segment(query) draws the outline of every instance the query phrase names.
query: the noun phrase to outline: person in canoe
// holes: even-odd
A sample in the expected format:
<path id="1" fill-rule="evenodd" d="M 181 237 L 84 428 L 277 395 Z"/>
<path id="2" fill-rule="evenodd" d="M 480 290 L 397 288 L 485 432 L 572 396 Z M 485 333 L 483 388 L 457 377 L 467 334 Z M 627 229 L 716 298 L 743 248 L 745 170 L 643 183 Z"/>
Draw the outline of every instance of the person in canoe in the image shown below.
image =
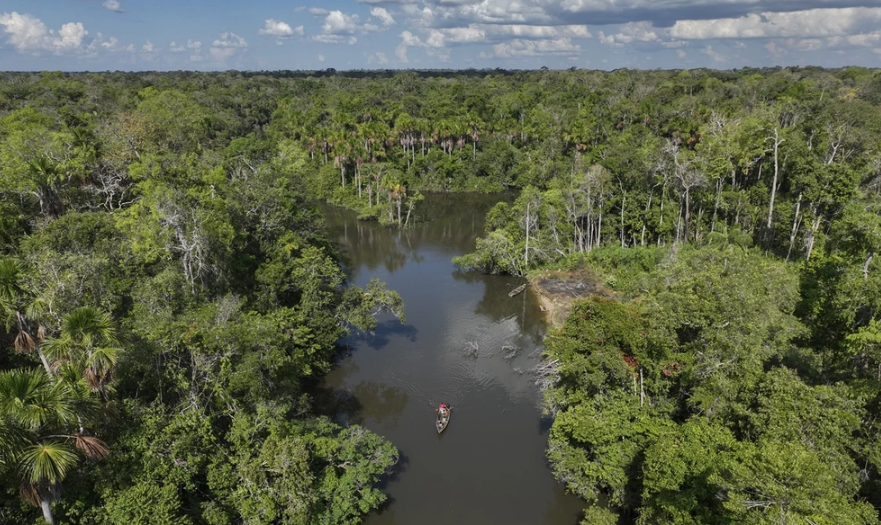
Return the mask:
<path id="1" fill-rule="evenodd" d="M 436 427 L 438 434 L 442 433 L 446 428 L 449 423 L 451 411 L 452 407 L 445 403 L 440 403 L 436 409 L 437 417 L 436 423 Z"/>

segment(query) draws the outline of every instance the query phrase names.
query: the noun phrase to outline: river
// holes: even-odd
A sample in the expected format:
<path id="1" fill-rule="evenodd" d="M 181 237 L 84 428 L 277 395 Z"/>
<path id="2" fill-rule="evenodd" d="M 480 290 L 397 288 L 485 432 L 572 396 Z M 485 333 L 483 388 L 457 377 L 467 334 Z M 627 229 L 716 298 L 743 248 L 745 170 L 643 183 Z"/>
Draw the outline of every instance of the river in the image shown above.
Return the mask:
<path id="1" fill-rule="evenodd" d="M 476 237 L 483 233 L 484 215 L 500 196 L 458 195 L 429 195 L 419 206 L 420 221 L 412 230 L 400 231 L 357 220 L 353 212 L 337 208 L 324 208 L 331 238 L 338 242 L 351 283 L 361 286 L 376 276 L 402 295 L 406 310 L 406 324 L 383 316 L 374 334 L 354 334 L 343 341 L 348 350 L 335 369 L 326 376 L 321 404 L 341 424 L 360 424 L 392 441 L 402 453 L 395 475 L 380 487 L 389 495 L 389 503 L 366 518 L 366 525 L 486 525 L 490 524 L 577 525 L 584 504 L 555 481 L 544 455 L 550 422 L 540 412 L 541 395 L 528 371 L 539 361 L 546 324 L 531 290 L 509 299 L 508 292 L 524 281 L 514 278 L 457 272 L 450 258 L 473 250 Z M 442 401 L 454 406 L 449 427 L 439 436 L 434 429 L 435 407 Z"/>

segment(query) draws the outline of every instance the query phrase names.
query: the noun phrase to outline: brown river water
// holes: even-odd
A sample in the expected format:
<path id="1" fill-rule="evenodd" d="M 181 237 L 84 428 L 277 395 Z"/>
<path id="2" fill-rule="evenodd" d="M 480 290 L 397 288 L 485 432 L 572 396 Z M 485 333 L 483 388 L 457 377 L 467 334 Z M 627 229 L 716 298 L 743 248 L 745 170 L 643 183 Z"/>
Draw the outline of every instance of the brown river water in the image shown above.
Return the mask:
<path id="1" fill-rule="evenodd" d="M 383 227 L 375 222 L 358 222 L 354 213 L 338 208 L 323 209 L 331 238 L 338 242 L 351 283 L 362 286 L 376 276 L 402 295 L 406 310 L 406 324 L 382 316 L 375 334 L 354 334 L 342 342 L 348 349 L 336 368 L 327 375 L 319 404 L 341 424 L 359 424 L 387 438 L 399 448 L 402 458 L 394 474 L 379 487 L 390 496 L 387 505 L 366 517 L 366 525 L 577 525 L 584 504 L 555 481 L 544 455 L 550 421 L 541 415 L 541 395 L 529 371 L 539 360 L 546 323 L 535 296 L 529 290 L 511 299 L 507 293 L 524 281 L 515 278 L 458 272 L 450 258 L 473 250 L 476 237 L 483 233 L 485 213 L 503 197 L 480 195 L 429 195 L 419 206 L 420 223 L 405 232 Z M 439 436 L 434 428 L 435 408 L 440 401 L 454 406 L 449 427 Z"/>

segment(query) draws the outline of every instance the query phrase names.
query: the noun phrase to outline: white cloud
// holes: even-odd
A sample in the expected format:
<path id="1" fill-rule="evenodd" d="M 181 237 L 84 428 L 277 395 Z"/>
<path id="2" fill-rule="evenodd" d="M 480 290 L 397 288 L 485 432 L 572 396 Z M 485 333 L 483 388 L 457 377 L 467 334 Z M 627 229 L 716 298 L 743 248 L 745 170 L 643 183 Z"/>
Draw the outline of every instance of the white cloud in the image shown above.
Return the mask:
<path id="1" fill-rule="evenodd" d="M 114 50 L 118 48 L 119 42 L 116 37 L 110 37 L 110 39 L 105 41 L 102 40 L 99 45 L 107 50 Z"/>
<path id="2" fill-rule="evenodd" d="M 711 45 L 707 45 L 700 51 L 709 57 L 713 60 L 719 62 L 723 62 L 726 60 L 724 56 L 715 51 Z"/>
<path id="3" fill-rule="evenodd" d="M 848 46 L 859 47 L 873 47 L 881 44 L 881 31 L 876 31 L 874 32 L 843 36 L 833 37 L 827 39 L 827 44 L 833 47 L 844 47 Z"/>
<path id="4" fill-rule="evenodd" d="M 234 55 L 237 51 L 245 49 L 248 45 L 244 38 L 231 32 L 225 32 L 220 34 L 220 38 L 213 41 L 212 45 L 209 49 L 210 56 L 216 61 L 222 62 Z M 195 57 L 202 58 L 198 54 L 191 58 L 192 61 Z"/>
<path id="5" fill-rule="evenodd" d="M 415 19 L 410 22 L 426 27 L 435 27 L 464 26 L 470 24 L 489 24 L 548 25 L 571 24 L 569 17 L 552 15 L 548 9 L 559 9 L 555 2 L 540 0 L 483 0 L 459 2 L 447 0 L 429 0 L 421 10 L 416 6 L 403 6 L 403 11 Z"/>
<path id="6" fill-rule="evenodd" d="M 41 20 L 31 15 L 13 12 L 11 13 L 0 13 L 0 24 L 7 36 L 7 42 L 20 52 L 37 54 L 43 51 L 51 52 L 57 54 L 75 54 L 85 52 L 84 39 L 89 33 L 80 22 L 63 24 L 58 31 L 48 29 Z"/>
<path id="7" fill-rule="evenodd" d="M 517 25 L 471 24 L 465 27 L 429 29 L 425 44 L 434 48 L 440 48 L 452 44 L 464 44 L 486 42 L 506 42 L 512 37 L 521 39 L 550 40 L 565 38 L 590 38 L 591 34 L 586 26 L 580 25 L 549 26 Z"/>
<path id="8" fill-rule="evenodd" d="M 522 38 L 545 39 L 564 37 L 577 38 L 590 38 L 591 34 L 586 25 L 561 25 L 557 26 L 537 25 L 485 25 L 487 33 L 492 36 L 513 36 Z"/>
<path id="9" fill-rule="evenodd" d="M 386 27 L 393 25 L 396 23 L 394 19 L 385 8 L 379 7 L 375 7 L 370 10 L 371 16 L 378 18 L 382 23 Z"/>
<path id="10" fill-rule="evenodd" d="M 111 11 L 120 13 L 124 11 L 121 4 L 118 0 L 107 0 L 101 5 L 105 8 Z"/>
<path id="11" fill-rule="evenodd" d="M 55 41 L 55 45 L 60 49 L 78 49 L 83 43 L 83 39 L 89 33 L 84 28 L 83 23 L 71 23 L 73 22 L 64 24 L 58 32 L 58 37 L 61 39 Z"/>
<path id="12" fill-rule="evenodd" d="M 432 49 L 430 48 L 426 50 L 427 54 L 437 59 L 442 62 L 449 62 L 451 58 L 450 52 L 444 50 Z"/>
<path id="13" fill-rule="evenodd" d="M 687 53 L 682 49 L 676 49 L 676 54 L 679 59 L 684 59 L 687 55 Z"/>
<path id="14" fill-rule="evenodd" d="M 169 44 L 169 51 L 173 53 L 182 53 L 188 50 L 193 53 L 197 54 L 201 52 L 202 43 L 199 41 L 187 40 L 186 45 L 180 45 L 173 41 Z"/>
<path id="15" fill-rule="evenodd" d="M 329 11 L 325 9 L 313 7 L 308 9 L 307 12 L 312 15 L 317 16 L 325 16 L 329 14 Z"/>
<path id="16" fill-rule="evenodd" d="M 503 58 L 527 56 L 564 55 L 568 55 L 577 54 L 580 50 L 580 46 L 572 43 L 569 38 L 562 38 L 551 40 L 531 40 L 515 39 L 505 43 L 500 43 L 493 46 L 493 56 Z"/>
<path id="17" fill-rule="evenodd" d="M 155 49 L 154 50 L 154 46 L 151 41 L 148 40 L 142 47 L 142 50 L 146 53 L 153 53 Z"/>
<path id="18" fill-rule="evenodd" d="M 368 56 L 368 64 L 375 64 L 384 65 L 389 63 L 389 60 L 385 54 L 381 52 L 377 52 Z"/>
<path id="19" fill-rule="evenodd" d="M 342 34 L 351 34 L 356 30 L 359 18 L 358 15 L 348 15 L 337 10 L 328 13 L 323 24 L 322 29 L 324 33 L 337 35 Z"/>
<path id="20" fill-rule="evenodd" d="M 751 14 L 738 18 L 727 18 L 708 20 L 679 20 L 670 29 L 670 35 L 676 38 L 687 39 L 752 38 L 789 37 L 824 37 L 850 35 L 860 27 L 877 27 L 881 22 L 881 8 L 860 8 L 817 9 L 789 12 L 764 12 L 760 14 Z"/>
<path id="21" fill-rule="evenodd" d="M 210 47 L 209 51 L 211 58 L 217 61 L 224 61 L 230 57 L 235 54 L 235 48 L 230 48 Z M 198 58 L 201 60 L 201 57 Z"/>
<path id="22" fill-rule="evenodd" d="M 319 54 L 318 53 L 317 58 L 318 61 L 323 63 L 325 61 L 325 57 L 321 54 Z"/>
<path id="23" fill-rule="evenodd" d="M 310 41 L 319 43 L 328 44 L 341 44 L 347 41 L 347 37 L 343 35 L 318 34 L 309 38 Z"/>
<path id="24" fill-rule="evenodd" d="M 732 18 L 744 17 L 759 10 L 769 11 L 774 10 L 785 11 L 833 8 L 846 4 L 855 5 L 878 5 L 877 0 L 849 2 L 838 0 L 709 0 L 421 0 L 360 0 L 365 3 L 378 4 L 398 3 L 406 5 L 424 4 L 432 7 L 434 17 L 430 25 L 436 27 L 474 23 L 514 23 L 554 25 L 569 23 L 585 23 L 593 25 L 625 24 L 632 22 L 646 21 L 657 27 L 664 27 L 677 20 L 693 19 L 700 20 L 713 18 L 716 12 Z"/>
<path id="25" fill-rule="evenodd" d="M 414 35 L 409 31 L 404 31 L 399 35 L 402 39 L 401 45 L 410 47 L 417 46 L 422 46 L 424 45 L 420 38 Z"/>
<path id="26" fill-rule="evenodd" d="M 453 28 L 442 30 L 437 30 L 433 29 L 429 31 L 429 35 L 425 42 L 428 46 L 436 48 L 444 47 L 447 41 L 458 43 L 467 43 L 482 42 L 486 40 L 486 35 L 484 31 L 475 27 L 466 27 L 464 28 Z"/>
<path id="27" fill-rule="evenodd" d="M 299 35 L 304 35 L 304 30 L 303 26 L 292 28 L 288 23 L 273 19 L 267 19 L 265 22 L 265 26 L 258 31 L 259 35 L 269 36 L 273 36 L 281 38 L 285 38 L 290 37 L 296 34 Z"/>
<path id="28" fill-rule="evenodd" d="M 409 62 L 408 51 L 408 47 L 400 45 L 395 48 L 395 53 L 397 57 L 400 61 L 405 63 Z"/>
<path id="29" fill-rule="evenodd" d="M 103 34 L 98 32 L 88 45 L 83 46 L 84 53 L 80 56 L 93 58 L 99 56 L 99 52 L 116 54 L 121 53 L 133 53 L 135 50 L 134 45 L 130 44 L 126 46 L 121 45 L 118 39 L 114 37 L 105 38 Z"/>
<path id="30" fill-rule="evenodd" d="M 659 41 L 658 35 L 650 22 L 642 21 L 644 22 L 633 22 L 621 25 L 619 28 L 621 32 L 614 34 L 606 35 L 601 31 L 598 36 L 601 43 L 613 46 L 619 46 L 635 42 L 642 42 Z"/>
<path id="31" fill-rule="evenodd" d="M 212 44 L 213 47 L 226 48 L 246 48 L 248 45 L 244 38 L 231 32 L 221 33 L 220 38 L 215 40 Z"/>
<path id="32" fill-rule="evenodd" d="M 399 35 L 403 41 L 397 46 L 395 51 L 396 55 L 401 62 L 409 62 L 408 51 L 408 47 L 421 47 L 425 45 L 418 36 L 413 35 L 410 31 L 404 31 Z"/>
<path id="33" fill-rule="evenodd" d="M 187 43 L 186 48 L 190 50 L 191 54 L 189 58 L 190 62 L 200 62 L 205 60 L 205 56 L 201 53 L 202 49 L 202 45 L 201 41 L 194 41 L 188 39 Z"/>

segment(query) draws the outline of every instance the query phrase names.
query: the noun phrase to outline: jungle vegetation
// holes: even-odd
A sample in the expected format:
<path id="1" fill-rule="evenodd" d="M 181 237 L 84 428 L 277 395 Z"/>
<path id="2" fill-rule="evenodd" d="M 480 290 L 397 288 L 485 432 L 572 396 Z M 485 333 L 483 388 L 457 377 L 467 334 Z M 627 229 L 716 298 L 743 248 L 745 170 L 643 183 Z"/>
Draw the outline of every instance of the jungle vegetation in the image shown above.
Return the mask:
<path id="1" fill-rule="evenodd" d="M 349 287 L 313 206 L 315 199 L 344 205 L 392 227 L 408 227 L 416 218 L 422 192 L 521 190 L 516 202 L 495 207 L 475 252 L 456 260 L 462 267 L 521 276 L 541 267 L 590 267 L 619 297 L 586 301 L 548 341 L 548 411 L 556 416 L 547 451 L 560 480 L 591 503 L 602 496 L 608 507 L 589 506 L 585 523 L 613 523 L 621 517 L 643 523 L 871 523 L 878 521 L 878 425 L 881 358 L 881 284 L 875 255 L 881 245 L 881 72 L 862 68 L 806 68 L 721 71 L 488 71 L 135 73 L 0 73 L 0 395 L 0 522 L 14 524 L 49 522 L 93 524 L 354 523 L 385 499 L 374 483 L 396 463 L 393 445 L 357 426 L 343 428 L 315 414 L 309 385 L 333 364 L 338 339 L 350 328 L 370 330 L 379 311 L 404 315 L 399 296 L 373 281 L 365 290 Z"/>

